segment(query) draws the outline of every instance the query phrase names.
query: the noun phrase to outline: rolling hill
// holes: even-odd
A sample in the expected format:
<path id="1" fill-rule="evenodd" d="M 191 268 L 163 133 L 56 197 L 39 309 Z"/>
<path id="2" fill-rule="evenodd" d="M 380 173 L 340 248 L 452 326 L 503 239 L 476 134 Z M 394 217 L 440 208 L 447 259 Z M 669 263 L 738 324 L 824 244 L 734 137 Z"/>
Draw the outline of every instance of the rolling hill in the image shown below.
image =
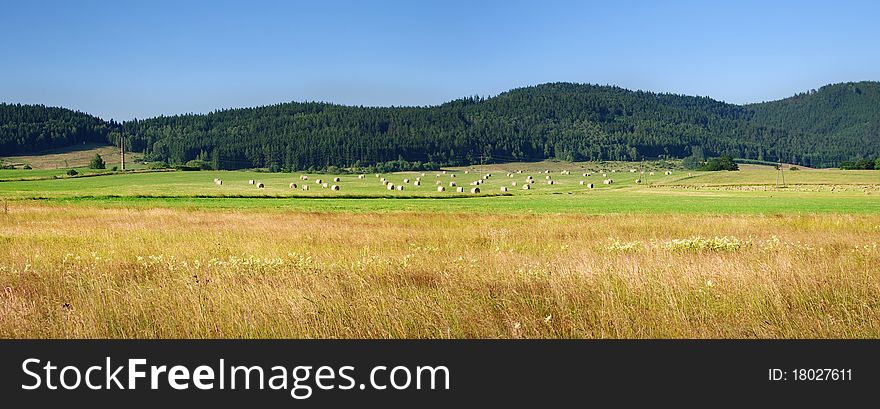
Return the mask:
<path id="1" fill-rule="evenodd" d="M 728 154 L 740 158 L 768 161 L 781 161 L 816 167 L 834 166 L 847 159 L 880 156 L 880 82 L 833 84 L 783 100 L 742 106 L 717 101 L 710 98 L 627 90 L 619 87 L 568 83 L 551 83 L 515 89 L 490 98 L 470 97 L 430 107 L 363 107 L 293 102 L 253 108 L 222 110 L 204 114 L 175 115 L 112 124 L 82 113 L 57 108 L 0 104 L 0 156 L 86 141 L 115 141 L 120 134 L 129 138 L 132 150 L 144 152 L 146 159 L 180 164 L 197 158 L 219 168 L 315 169 L 373 165 L 383 171 L 500 161 L 556 159 L 569 160 L 637 160 L 662 157 L 685 157 L 698 149 L 710 155 Z"/>

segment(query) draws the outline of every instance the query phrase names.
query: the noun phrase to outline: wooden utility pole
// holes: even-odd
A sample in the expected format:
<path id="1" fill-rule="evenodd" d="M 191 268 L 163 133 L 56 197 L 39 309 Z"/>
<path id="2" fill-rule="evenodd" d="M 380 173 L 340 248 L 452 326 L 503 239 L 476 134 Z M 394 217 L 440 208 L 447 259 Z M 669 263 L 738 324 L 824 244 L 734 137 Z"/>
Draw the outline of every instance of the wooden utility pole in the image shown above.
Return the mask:
<path id="1" fill-rule="evenodd" d="M 124 138 L 121 134 L 119 138 L 120 153 L 121 157 L 120 164 L 120 169 L 121 171 L 125 171 L 125 149 Z"/>

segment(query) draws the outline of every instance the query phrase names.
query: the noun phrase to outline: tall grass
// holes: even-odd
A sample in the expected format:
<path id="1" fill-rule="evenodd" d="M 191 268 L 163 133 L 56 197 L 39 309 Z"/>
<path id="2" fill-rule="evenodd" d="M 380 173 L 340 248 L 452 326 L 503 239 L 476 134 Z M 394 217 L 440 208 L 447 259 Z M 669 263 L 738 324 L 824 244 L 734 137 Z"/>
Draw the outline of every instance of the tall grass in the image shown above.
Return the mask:
<path id="1" fill-rule="evenodd" d="M 372 214 L 100 208 L 12 202 L 8 213 L 0 214 L 0 338 L 139 338 L 218 337 L 521 338 L 560 337 L 596 338 L 695 337 L 880 337 L 880 215 L 724 216 L 700 215 L 486 215 L 435 213 Z"/>

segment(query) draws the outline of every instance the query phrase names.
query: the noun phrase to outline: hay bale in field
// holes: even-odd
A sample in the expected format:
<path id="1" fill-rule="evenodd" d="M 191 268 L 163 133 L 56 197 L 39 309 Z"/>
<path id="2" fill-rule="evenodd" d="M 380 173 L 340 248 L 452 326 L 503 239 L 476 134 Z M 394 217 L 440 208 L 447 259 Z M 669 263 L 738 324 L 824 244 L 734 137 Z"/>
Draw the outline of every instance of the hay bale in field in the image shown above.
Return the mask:
<path id="1" fill-rule="evenodd" d="M 650 176 L 654 176 L 655 174 L 656 173 L 652 171 L 650 172 L 649 173 Z"/>
<path id="2" fill-rule="evenodd" d="M 261 182 L 257 183 L 256 184 L 256 188 L 260 189 L 264 188 L 264 184 Z"/>
<path id="3" fill-rule="evenodd" d="M 500 193 L 501 192 L 503 193 L 508 191 L 507 187 L 502 186 L 500 189 Z"/>
<path id="4" fill-rule="evenodd" d="M 321 179 L 316 179 L 315 183 L 319 185 L 323 183 Z"/>
<path id="5" fill-rule="evenodd" d="M 404 190 L 404 186 L 402 185 L 398 185 L 397 188 L 398 191 L 402 191 Z"/>
<path id="6" fill-rule="evenodd" d="M 613 179 L 607 179 L 603 181 L 604 184 L 609 185 L 613 184 Z"/>
<path id="7" fill-rule="evenodd" d="M 406 184 L 410 183 L 409 182 L 409 179 L 405 178 L 404 180 L 403 178 L 403 183 Z"/>
<path id="8" fill-rule="evenodd" d="M 416 186 L 420 186 L 421 182 L 418 180 L 416 180 L 413 184 Z"/>
<path id="9" fill-rule="evenodd" d="M 525 179 L 530 180 L 534 178 L 530 175 Z"/>
<path id="10" fill-rule="evenodd" d="M 553 185 L 554 183 L 554 181 L 552 180 L 548 180 L 547 183 L 549 185 Z"/>
<path id="11" fill-rule="evenodd" d="M 290 183 L 289 188 L 292 189 L 296 189 L 298 187 L 296 183 Z"/>
<path id="12" fill-rule="evenodd" d="M 394 184 L 389 182 L 386 186 L 387 190 L 393 190 L 395 189 Z"/>
<path id="13" fill-rule="evenodd" d="M 329 184 L 325 182 L 326 183 L 324 183 L 321 185 L 323 189 L 324 187 L 325 189 L 329 187 Z"/>
<path id="14" fill-rule="evenodd" d="M 417 177 L 416 176 L 415 181 L 421 181 L 421 177 Z"/>
<path id="15" fill-rule="evenodd" d="M 665 175 L 667 175 L 667 176 L 672 174 L 672 173 L 671 171 L 667 171 L 666 170 Z"/>
<path id="16" fill-rule="evenodd" d="M 511 184 L 511 186 L 515 186 L 513 187 L 517 186 L 517 182 L 516 181 L 512 181 Z"/>
<path id="17" fill-rule="evenodd" d="M 456 192 L 459 193 L 463 193 L 465 188 L 460 186 L 456 188 Z"/>
<path id="18" fill-rule="evenodd" d="M 309 190 L 309 185 L 303 185 L 302 188 L 302 190 L 307 191 Z"/>
<path id="19" fill-rule="evenodd" d="M 421 173 L 420 175 L 421 177 L 425 177 L 427 175 L 425 173 Z"/>
<path id="20" fill-rule="evenodd" d="M 688 177 L 692 177 L 692 173 L 689 172 L 688 175 Z"/>
<path id="21" fill-rule="evenodd" d="M 513 177 L 513 174 L 511 173 L 507 173 L 508 178 L 509 177 Z"/>
<path id="22" fill-rule="evenodd" d="M 465 170 L 464 172 L 465 174 L 469 174 L 469 170 Z"/>
<path id="23" fill-rule="evenodd" d="M 376 173 L 375 176 L 375 177 L 379 178 L 377 177 L 380 177 L 380 174 L 378 173 Z"/>
<path id="24" fill-rule="evenodd" d="M 339 191 L 340 189 L 341 188 L 337 185 L 332 185 L 331 188 L 332 191 Z"/>
<path id="25" fill-rule="evenodd" d="M 255 184 L 255 180 L 250 180 L 249 179 L 248 184 L 253 185 Z"/>
<path id="26" fill-rule="evenodd" d="M 338 177 L 334 177 L 333 181 L 335 182 L 339 182 L 342 180 Z"/>
<path id="27" fill-rule="evenodd" d="M 383 178 L 380 179 L 380 182 L 384 183 L 387 182 L 387 179 L 383 177 Z"/>
<path id="28" fill-rule="evenodd" d="M 634 169 L 629 169 L 630 174 L 631 173 L 634 173 L 638 170 Z"/>
<path id="29" fill-rule="evenodd" d="M 521 174 L 522 172 L 522 170 L 517 170 L 516 173 Z"/>
<path id="30" fill-rule="evenodd" d="M 637 184 L 641 184 L 641 179 L 636 179 L 635 182 Z"/>
<path id="31" fill-rule="evenodd" d="M 455 174 L 451 174 L 450 176 L 451 178 L 455 178 L 457 176 Z"/>
<path id="32" fill-rule="evenodd" d="M 442 185 L 442 182 L 438 180 L 439 181 L 435 181 L 435 184 L 439 186 L 440 185 Z"/>
<path id="33" fill-rule="evenodd" d="M 523 187 L 524 190 L 529 190 L 530 188 L 530 184 L 524 184 Z"/>
<path id="34" fill-rule="evenodd" d="M 547 180 L 551 180 L 551 175 L 550 177 L 549 175 L 544 178 Z"/>
<path id="35" fill-rule="evenodd" d="M 480 193 L 480 189 L 479 187 L 475 187 L 471 189 L 471 193 L 474 194 L 478 194 Z"/>
<path id="36" fill-rule="evenodd" d="M 602 173 L 602 177 L 607 177 L 607 173 Z"/>
<path id="37" fill-rule="evenodd" d="M 587 188 L 589 189 L 593 189 L 594 185 L 592 183 L 588 183 L 590 184 L 587 184 Z"/>
<path id="38" fill-rule="evenodd" d="M 585 181 L 580 181 L 579 184 L 581 185 L 585 185 Z"/>
<path id="39" fill-rule="evenodd" d="M 456 182 L 453 181 L 449 183 L 449 186 L 452 187 L 456 187 Z"/>
<path id="40" fill-rule="evenodd" d="M 491 175 L 484 175 L 483 178 L 484 180 L 488 180 L 489 179 Z"/>
<path id="41" fill-rule="evenodd" d="M 364 179 L 365 177 L 365 175 L 363 174 L 361 174 L 357 177 L 360 179 Z"/>
<path id="42" fill-rule="evenodd" d="M 611 171 L 612 173 L 616 173 L 618 171 L 616 169 L 612 169 Z"/>
<path id="43" fill-rule="evenodd" d="M 442 186 L 438 186 L 437 189 L 438 192 L 444 192 L 445 190 L 446 189 Z"/>
<path id="44" fill-rule="evenodd" d="M 443 170 L 445 171 L 442 171 L 442 174 L 447 174 L 447 171 Z"/>
<path id="45" fill-rule="evenodd" d="M 304 180 L 308 180 L 308 176 L 306 175 L 302 175 L 301 174 L 300 179 L 306 181 Z"/>
<path id="46" fill-rule="evenodd" d="M 215 183 L 217 186 L 222 186 L 222 180 L 218 179 L 217 180 L 216 178 Z"/>

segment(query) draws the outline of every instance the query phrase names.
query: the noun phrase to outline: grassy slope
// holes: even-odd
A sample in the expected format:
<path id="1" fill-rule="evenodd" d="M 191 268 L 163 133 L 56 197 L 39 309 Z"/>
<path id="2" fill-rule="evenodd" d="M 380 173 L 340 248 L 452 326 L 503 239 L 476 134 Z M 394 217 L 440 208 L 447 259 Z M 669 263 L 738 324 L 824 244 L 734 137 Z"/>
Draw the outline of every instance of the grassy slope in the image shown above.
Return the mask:
<path id="1" fill-rule="evenodd" d="M 120 163 L 118 147 L 90 143 L 55 149 L 27 155 L 0 157 L 4 162 L 19 165 L 29 164 L 33 169 L 48 170 L 68 168 L 78 168 L 87 167 L 95 154 L 100 154 L 109 168 Z M 127 153 L 126 160 L 128 169 L 133 169 L 139 167 L 133 163 L 143 157 L 141 153 Z"/>

